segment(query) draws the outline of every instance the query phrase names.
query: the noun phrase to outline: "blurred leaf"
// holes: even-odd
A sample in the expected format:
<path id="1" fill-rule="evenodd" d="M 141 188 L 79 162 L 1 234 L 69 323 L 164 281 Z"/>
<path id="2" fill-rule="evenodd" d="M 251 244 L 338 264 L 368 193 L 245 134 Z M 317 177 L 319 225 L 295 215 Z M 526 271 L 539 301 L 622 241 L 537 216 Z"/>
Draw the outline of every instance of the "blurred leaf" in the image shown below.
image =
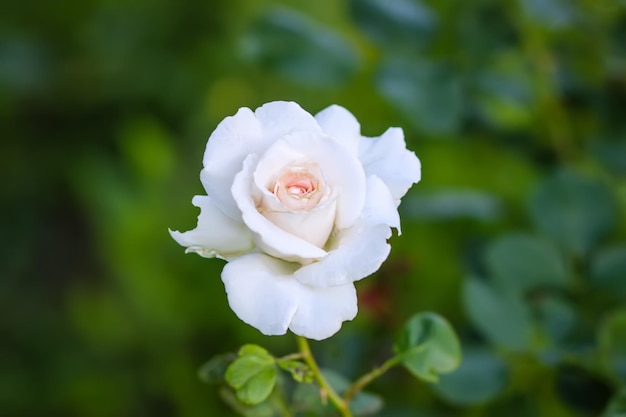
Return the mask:
<path id="1" fill-rule="evenodd" d="M 351 400 L 349 407 L 351 411 L 354 416 L 365 416 L 374 415 L 383 408 L 383 400 L 380 396 L 367 392 L 360 392 Z"/>
<path id="2" fill-rule="evenodd" d="M 379 396 L 369 393 L 365 391 L 361 391 L 355 395 L 350 403 L 349 407 L 352 413 L 356 416 L 364 416 L 374 414 L 382 408 L 383 402 Z M 327 381 L 339 395 L 343 395 L 348 389 L 351 382 L 340 374 L 330 369 L 323 369 L 322 372 Z"/>
<path id="3" fill-rule="evenodd" d="M 460 127 L 463 110 L 461 83 L 456 74 L 444 65 L 423 60 L 419 61 L 403 58 L 392 58 L 386 60 L 377 74 L 376 85 L 381 94 L 411 123 L 418 129 L 432 135 L 455 133 Z"/>
<path id="4" fill-rule="evenodd" d="M 231 390 L 224 387 L 220 392 L 220 396 L 224 402 L 240 415 L 246 417 L 278 417 L 282 416 L 281 412 L 273 401 L 268 401 L 255 405 L 245 405 L 241 403 L 236 395 Z"/>
<path id="5" fill-rule="evenodd" d="M 557 249 L 549 243 L 531 236 L 519 234 L 509 234 L 501 237 L 490 244 L 485 253 L 485 262 L 491 277 L 507 289 L 528 290 L 540 287 L 568 287 L 568 277 L 564 263 Z"/>
<path id="6" fill-rule="evenodd" d="M 425 194 L 412 194 L 404 198 L 400 209 L 403 215 L 403 218 L 425 220 L 445 220 L 462 218 L 466 218 L 487 221 L 493 221 L 500 217 L 501 211 L 501 205 L 499 200 L 495 197 L 486 193 L 474 190 L 446 190 Z"/>
<path id="7" fill-rule="evenodd" d="M 51 60 L 45 44 L 40 44 L 31 39 L 20 36 L 8 36 L 4 35 L 0 41 L 0 87 L 5 87 L 10 90 L 15 90 L 20 93 L 30 94 L 50 82 L 53 68 Z"/>
<path id="8" fill-rule="evenodd" d="M 569 171 L 563 171 L 541 182 L 530 196 L 529 204 L 530 214 L 533 221 L 538 228 L 571 253 L 581 256 L 589 252 L 611 229 L 615 221 L 616 216 L 613 198 L 604 185 Z"/>
<path id="9" fill-rule="evenodd" d="M 626 294 L 626 246 L 619 246 L 606 249 L 596 254 L 592 261 L 590 275 L 590 280 L 593 285 L 603 289 L 623 295 Z"/>
<path id="10" fill-rule="evenodd" d="M 477 77 L 477 90 L 478 110 L 482 116 L 495 126 L 502 128 L 517 129 L 529 125 L 532 120 L 532 97 L 533 87 L 531 73 L 525 56 L 517 50 L 498 53 L 490 64 L 484 67 Z"/>
<path id="11" fill-rule="evenodd" d="M 326 28 L 318 25 L 299 13 L 283 8 L 273 8 L 255 24 L 252 30 L 244 39 L 242 45 L 242 52 L 246 58 L 262 66 L 278 73 L 296 82 L 309 86 L 336 86 L 342 84 L 358 70 L 359 58 L 352 46 L 337 34 Z"/>
<path id="12" fill-rule="evenodd" d="M 622 383 L 626 383 L 626 310 L 621 310 L 610 315 L 601 325 L 598 331 L 598 346 L 605 366 L 608 371 L 621 379 Z"/>
<path id="13" fill-rule="evenodd" d="M 591 149 L 594 154 L 607 169 L 616 175 L 625 176 L 626 174 L 626 141 L 600 141 L 598 142 L 594 142 Z"/>
<path id="14" fill-rule="evenodd" d="M 198 371 L 199 379 L 206 383 L 220 383 L 224 381 L 225 374 L 228 367 L 236 358 L 237 356 L 232 353 L 225 353 L 214 357 L 201 366 Z"/>
<path id="15" fill-rule="evenodd" d="M 314 381 L 314 376 L 310 368 L 305 364 L 301 362 L 292 360 L 277 360 L 276 362 L 280 368 L 290 373 L 294 380 L 298 382 L 310 383 Z"/>
<path id="16" fill-rule="evenodd" d="M 515 350 L 521 350 L 529 348 L 532 331 L 532 324 L 529 310 L 519 293 L 495 288 L 479 279 L 469 277 L 465 282 L 463 293 L 463 299 L 466 311 L 473 324 L 490 340 L 497 345 L 502 345 Z"/>
<path id="17" fill-rule="evenodd" d="M 543 327 L 553 342 L 560 342 L 571 332 L 576 325 L 577 319 L 576 311 L 571 305 L 561 298 L 554 296 L 543 294 L 535 304 L 538 316 L 539 322 Z"/>
<path id="18" fill-rule="evenodd" d="M 349 5 L 352 16 L 355 22 L 363 32 L 375 41 L 383 45 L 387 49 L 402 46 L 421 46 L 431 39 L 436 27 L 436 17 L 430 9 L 422 2 L 407 0 L 350 0 Z"/>
<path id="19" fill-rule="evenodd" d="M 461 359 L 461 347 L 455 331 L 445 319 L 433 313 L 419 313 L 410 318 L 397 339 L 394 348 L 395 354 L 402 358 L 403 365 L 418 378 L 431 382 L 438 381 L 439 375 L 451 372 L 459 366 Z"/>
<path id="20" fill-rule="evenodd" d="M 294 391 L 293 398 L 294 409 L 305 412 L 310 412 L 317 416 L 325 416 L 328 414 L 333 412 L 333 406 L 328 401 L 322 402 L 319 385 L 315 384 L 297 384 Z"/>
<path id="21" fill-rule="evenodd" d="M 244 345 L 239 352 L 239 357 L 232 362 L 228 367 L 225 374 L 225 378 L 228 384 L 236 390 L 237 397 L 242 403 L 251 405 L 258 404 L 265 400 L 271 393 L 276 383 L 276 368 L 274 359 L 266 350 L 259 346 L 255 345 Z"/>
<path id="22" fill-rule="evenodd" d="M 447 401 L 453 404 L 466 406 L 485 403 L 490 401 L 502 391 L 508 379 L 508 372 L 506 363 L 486 350 L 470 349 L 464 351 L 463 360 L 459 368 L 450 374 L 442 376 L 439 383 L 433 386 L 436 392 Z"/>
<path id="23" fill-rule="evenodd" d="M 312 412 L 317 416 L 336 415 L 336 411 L 326 398 L 323 402 L 319 387 L 315 384 L 298 384 L 294 393 L 294 404 L 298 410 Z M 354 416 L 365 416 L 374 414 L 382 408 L 383 402 L 379 396 L 366 392 L 358 392 L 352 399 L 350 403 L 350 410 Z M 335 371 L 328 369 L 322 369 L 322 373 L 327 381 L 339 395 L 343 395 L 347 391 L 350 386 L 350 381 Z"/>
<path id="24" fill-rule="evenodd" d="M 604 412 L 601 417 L 626 417 L 626 388 L 622 388 L 622 390 L 615 395 L 611 401 Z"/>
<path id="25" fill-rule="evenodd" d="M 575 2 L 571 2 L 563 0 L 522 0 L 521 3 L 525 12 L 533 23 L 538 23 L 548 28 L 555 29 L 564 28 L 573 22 L 575 17 Z"/>

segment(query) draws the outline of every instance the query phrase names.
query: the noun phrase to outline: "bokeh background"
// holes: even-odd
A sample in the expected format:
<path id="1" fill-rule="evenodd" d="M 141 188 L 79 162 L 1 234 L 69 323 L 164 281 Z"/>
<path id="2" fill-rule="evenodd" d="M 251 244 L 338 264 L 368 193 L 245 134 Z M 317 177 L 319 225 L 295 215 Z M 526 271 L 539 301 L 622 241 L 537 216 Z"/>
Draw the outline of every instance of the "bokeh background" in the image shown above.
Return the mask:
<path id="1" fill-rule="evenodd" d="M 0 15 L 0 149 L 2 260 L 0 287 L 0 415 L 25 417 L 238 416 L 221 398 L 219 387 L 200 383 L 197 368 L 215 354 L 236 350 L 244 343 L 259 343 L 279 356 L 297 350 L 292 336 L 266 337 L 236 319 L 227 304 L 219 274 L 223 262 L 187 255 L 168 235 L 167 228 L 186 230 L 194 227 L 197 211 L 190 203 L 192 195 L 204 193 L 198 177 L 206 139 L 219 121 L 243 106 L 255 108 L 270 100 L 295 100 L 312 114 L 335 102 L 353 111 L 366 136 L 379 136 L 388 126 L 403 126 L 409 147 L 423 160 L 423 179 L 402 202 L 403 235 L 392 237 L 392 255 L 377 274 L 359 283 L 360 314 L 333 338 L 312 345 L 322 364 L 353 378 L 389 356 L 395 334 L 412 314 L 430 309 L 448 318 L 462 338 L 465 356 L 461 369 L 434 386 L 416 380 L 398 368 L 369 387 L 385 399 L 385 408 L 376 415 L 393 417 L 494 416 L 619 416 L 626 402 L 619 394 L 626 381 L 626 8 L 625 0 L 330 0 L 304 1 L 236 0 L 125 1 L 107 0 L 24 1 L 3 3 Z"/>

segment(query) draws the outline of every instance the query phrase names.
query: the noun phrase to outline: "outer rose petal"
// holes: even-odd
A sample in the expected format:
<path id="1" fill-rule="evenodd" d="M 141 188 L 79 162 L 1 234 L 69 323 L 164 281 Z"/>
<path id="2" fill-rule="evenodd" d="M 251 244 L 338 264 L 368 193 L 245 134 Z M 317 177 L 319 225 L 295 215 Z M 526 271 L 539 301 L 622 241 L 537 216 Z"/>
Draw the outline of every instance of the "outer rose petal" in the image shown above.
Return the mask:
<path id="1" fill-rule="evenodd" d="M 356 155 L 358 152 L 359 143 L 361 139 L 360 130 L 360 125 L 355 117 L 346 109 L 337 105 L 332 105 L 316 114 L 315 118 L 325 133 L 340 143 Z"/>
<path id="2" fill-rule="evenodd" d="M 313 339 L 320 340 L 330 337 L 339 330 L 343 321 L 354 319 L 357 312 L 357 301 L 355 288 L 352 284 L 322 289 L 310 287 L 302 284 L 293 278 L 294 265 L 262 254 L 249 254 L 233 260 L 224 267 L 222 275 L 231 308 L 240 319 L 258 329 L 266 335 L 280 335 L 285 333 L 289 327 L 296 334 Z"/>
<path id="3" fill-rule="evenodd" d="M 308 131 L 321 134 L 321 130 L 316 120 L 310 113 L 303 109 L 295 102 L 276 101 L 265 104 L 255 111 L 255 115 L 262 127 L 264 135 L 272 137 L 274 139 L 299 131 Z"/>
<path id="4" fill-rule="evenodd" d="M 412 184 L 419 182 L 421 175 L 421 168 L 420 161 L 413 152 L 407 150 L 402 129 L 398 128 L 389 128 L 383 135 L 377 138 L 371 138 L 363 137 L 359 153 L 359 157 L 363 165 L 367 175 L 374 174 L 381 178 L 390 190 L 393 197 L 397 200 L 397 204 L 399 204 L 399 199 L 404 196 Z"/>
<path id="5" fill-rule="evenodd" d="M 253 171 L 256 165 L 256 155 L 250 155 L 244 162 L 242 170 L 235 177 L 232 188 L 232 192 L 245 223 L 254 234 L 256 243 L 262 250 L 270 255 L 289 261 L 300 262 L 307 262 L 324 257 L 327 252 L 312 244 L 283 230 L 271 222 L 258 211 L 253 197 L 256 187 L 253 180 Z M 255 192 L 260 193 L 260 189 Z"/>
<path id="6" fill-rule="evenodd" d="M 342 230 L 333 238 L 332 249 L 326 257 L 317 262 L 306 265 L 294 272 L 294 277 L 302 283 L 320 288 L 346 284 L 364 278 L 378 270 L 391 251 L 387 240 L 391 235 L 390 226 L 399 229 L 399 217 L 394 200 L 384 183 L 378 177 L 370 176 L 367 183 L 367 199 L 362 218 L 357 224 L 347 230 Z"/>
<path id="7" fill-rule="evenodd" d="M 240 219 L 240 214 L 232 197 L 230 190 L 235 174 L 240 171 L 243 160 L 250 154 L 262 154 L 265 149 L 278 138 L 295 131 L 305 130 L 321 133 L 320 127 L 312 116 L 294 102 L 269 102 L 258 109 L 253 113 L 249 108 L 242 108 L 233 116 L 225 118 L 217 127 L 208 140 L 203 160 L 204 168 L 201 173 L 201 180 L 207 192 L 221 209 L 230 216 L 236 219 Z"/>
<path id="8" fill-rule="evenodd" d="M 246 156 L 252 153 L 257 153 L 265 149 L 275 138 L 264 137 L 261 125 L 251 110 L 247 108 L 241 108 L 234 116 L 227 117 L 221 122 L 210 136 L 205 151 L 203 161 L 204 168 L 201 172 L 200 177 L 203 185 L 207 192 L 224 213 L 235 219 L 240 219 L 240 214 L 232 197 L 230 190 L 234 176 L 241 168 L 242 163 Z"/>
<path id="9" fill-rule="evenodd" d="M 242 223 L 234 220 L 223 213 L 208 196 L 195 196 L 192 200 L 193 205 L 200 208 L 201 212 L 198 218 L 198 223 L 195 229 L 183 233 L 170 230 L 171 236 L 181 245 L 187 247 L 186 252 L 194 252 L 206 258 L 219 257 L 225 259 L 251 250 L 254 246 L 252 235 L 248 228 Z"/>

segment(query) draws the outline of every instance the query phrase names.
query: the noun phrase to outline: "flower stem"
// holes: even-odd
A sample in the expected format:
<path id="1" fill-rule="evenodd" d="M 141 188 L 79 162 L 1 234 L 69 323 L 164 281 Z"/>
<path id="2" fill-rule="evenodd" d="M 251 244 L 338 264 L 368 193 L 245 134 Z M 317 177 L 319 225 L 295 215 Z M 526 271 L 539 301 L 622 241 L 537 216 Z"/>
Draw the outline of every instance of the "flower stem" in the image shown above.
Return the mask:
<path id="1" fill-rule="evenodd" d="M 349 409 L 348 402 L 341 398 L 325 379 L 318 366 L 313 356 L 307 339 L 301 336 L 296 336 L 300 352 L 302 357 L 313 373 L 313 374 L 323 393 L 327 395 L 330 400 L 340 413 L 342 417 L 352 417 L 352 414 Z"/>
<path id="2" fill-rule="evenodd" d="M 361 391 L 364 387 L 370 383 L 375 379 L 381 376 L 388 370 L 392 367 L 398 364 L 402 361 L 402 356 L 394 356 L 383 363 L 383 364 L 364 375 L 354 382 L 347 391 L 344 396 L 344 401 L 349 404 L 353 397 Z"/>
<path id="3" fill-rule="evenodd" d="M 303 359 L 303 357 L 302 353 L 298 352 L 300 353 L 295 353 L 289 354 L 285 356 L 278 358 L 277 357 L 277 361 L 281 361 L 294 360 Z"/>

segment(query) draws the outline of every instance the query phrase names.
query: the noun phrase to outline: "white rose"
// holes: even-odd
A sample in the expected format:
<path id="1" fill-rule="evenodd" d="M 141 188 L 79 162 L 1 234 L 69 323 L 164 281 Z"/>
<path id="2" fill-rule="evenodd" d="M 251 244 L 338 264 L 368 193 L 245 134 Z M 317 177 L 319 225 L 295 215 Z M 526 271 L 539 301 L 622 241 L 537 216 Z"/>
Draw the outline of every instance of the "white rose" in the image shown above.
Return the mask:
<path id="1" fill-rule="evenodd" d="M 194 197 L 193 204 L 201 209 L 196 229 L 186 232 L 170 231 L 173 238 L 190 252 L 206 257 L 218 257 L 229 261 L 221 273 L 230 306 L 239 318 L 267 335 L 285 334 L 288 328 L 297 335 L 319 340 L 328 338 L 339 330 L 343 321 L 354 319 L 357 312 L 357 299 L 353 282 L 374 273 L 389 255 L 391 228 L 400 228 L 397 208 L 401 198 L 413 184 L 420 180 L 420 162 L 414 154 L 406 149 L 402 129 L 391 128 L 378 138 L 361 137 L 359 124 L 353 115 L 340 106 L 332 105 L 314 117 L 293 102 L 270 102 L 254 111 L 243 107 L 234 115 L 223 120 L 210 137 L 206 147 L 200 179 L 208 195 Z"/>

